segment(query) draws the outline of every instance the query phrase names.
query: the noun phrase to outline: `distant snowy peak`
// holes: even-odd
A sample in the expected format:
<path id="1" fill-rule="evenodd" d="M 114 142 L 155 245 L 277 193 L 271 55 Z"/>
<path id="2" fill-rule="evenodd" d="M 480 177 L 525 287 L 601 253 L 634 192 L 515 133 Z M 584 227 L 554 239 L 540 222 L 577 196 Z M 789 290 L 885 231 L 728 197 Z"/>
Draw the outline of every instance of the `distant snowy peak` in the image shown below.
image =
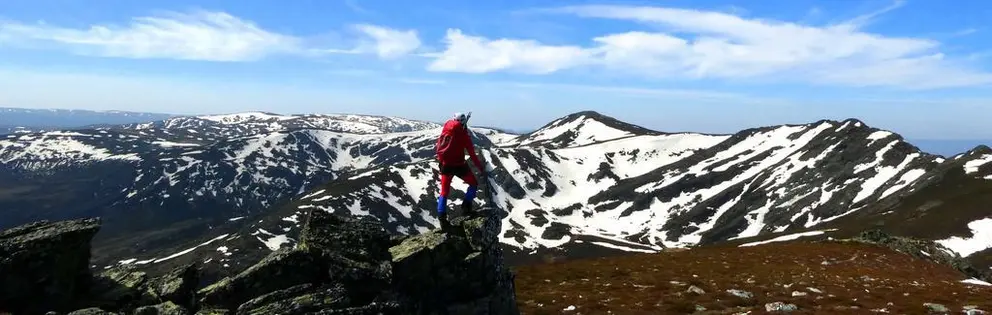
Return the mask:
<path id="1" fill-rule="evenodd" d="M 508 143 L 525 146 L 538 146 L 556 148 L 560 148 L 586 145 L 628 137 L 643 135 L 658 135 L 662 133 L 620 121 L 593 111 L 583 111 L 560 118 L 531 133 L 520 136 L 512 142 Z"/>
<path id="2" fill-rule="evenodd" d="M 208 138 L 235 138 L 298 129 L 319 129 L 337 132 L 360 134 L 380 134 L 417 131 L 439 128 L 439 124 L 393 117 L 360 115 L 317 115 L 313 114 L 303 115 L 281 115 L 263 112 L 246 112 L 234 114 L 180 117 L 149 123 L 125 125 L 120 128 L 135 130 L 160 130 L 164 133 L 176 134 L 197 133 Z"/>
<path id="3" fill-rule="evenodd" d="M 285 116 L 262 112 L 246 112 L 242 113 L 221 115 L 216 115 L 198 116 L 195 118 L 217 122 L 223 124 L 235 124 L 249 122 L 262 122 L 286 120 L 297 118 L 293 116 Z"/>
<path id="4" fill-rule="evenodd" d="M 136 136 L 113 133 L 106 131 L 84 130 L 71 132 L 59 131 L 19 134 L 11 134 L 0 137 L 0 163 L 19 169 L 30 170 L 45 170 L 55 167 L 77 165 L 86 163 L 110 160 L 133 161 L 141 160 L 137 153 L 147 148 L 150 144 Z"/>
<path id="5" fill-rule="evenodd" d="M 992 180 L 992 149 L 985 145 L 981 145 L 964 154 L 955 157 L 954 161 L 962 163 L 966 175 Z"/>

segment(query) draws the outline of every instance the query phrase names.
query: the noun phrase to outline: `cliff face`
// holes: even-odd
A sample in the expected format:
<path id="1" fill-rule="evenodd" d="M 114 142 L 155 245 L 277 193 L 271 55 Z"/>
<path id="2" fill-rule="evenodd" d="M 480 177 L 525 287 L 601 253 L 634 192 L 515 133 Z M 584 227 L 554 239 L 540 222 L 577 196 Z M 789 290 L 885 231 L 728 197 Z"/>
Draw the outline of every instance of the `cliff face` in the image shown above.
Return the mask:
<path id="1" fill-rule="evenodd" d="M 517 314 L 513 277 L 504 266 L 498 240 L 500 221 L 498 215 L 489 209 L 482 209 L 479 217 L 455 219 L 453 231 L 445 233 L 437 231 L 401 238 L 391 237 L 377 220 L 367 217 L 342 217 L 320 210 L 311 211 L 298 246 L 275 251 L 257 264 L 236 275 L 197 290 L 198 271 L 195 265 L 187 265 L 161 277 L 149 278 L 143 272 L 125 267 L 109 269 L 91 277 L 87 266 L 89 242 L 99 227 L 98 220 L 86 220 L 54 223 L 40 222 L 0 233 L 0 249 L 5 250 L 0 265 L 5 282 L 0 283 L 0 313 L 29 314 L 51 311 L 81 314 L 130 313 L 153 314 Z M 26 279 L 48 279 L 44 287 L 24 289 Z"/>
<path id="2" fill-rule="evenodd" d="M 89 261 L 90 257 L 90 241 L 99 230 L 100 221 L 96 219 L 53 222 L 41 221 L 17 227 L 0 232 L 0 313 L 5 310 L 16 314 L 42 312 L 46 308 L 64 309 L 72 306 L 74 298 L 84 292 L 90 279 Z"/>

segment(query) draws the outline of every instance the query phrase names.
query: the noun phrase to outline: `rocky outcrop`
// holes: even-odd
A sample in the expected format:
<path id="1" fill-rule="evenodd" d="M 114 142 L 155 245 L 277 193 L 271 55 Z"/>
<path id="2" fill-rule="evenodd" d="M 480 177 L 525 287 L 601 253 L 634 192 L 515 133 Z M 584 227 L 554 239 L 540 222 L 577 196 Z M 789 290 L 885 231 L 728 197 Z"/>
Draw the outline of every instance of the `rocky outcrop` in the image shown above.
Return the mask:
<path id="1" fill-rule="evenodd" d="M 314 312 L 350 314 L 513 314 L 517 313 L 512 276 L 503 266 L 502 255 L 497 239 L 501 222 L 492 211 L 482 210 L 487 215 L 477 218 L 453 220 L 454 230 L 449 232 L 433 231 L 410 237 L 391 237 L 372 217 L 352 218 L 337 216 L 321 210 L 311 211 L 298 247 L 277 251 L 256 265 L 235 276 L 200 291 L 201 305 L 210 308 L 236 310 L 236 314 L 308 314 Z"/>
<path id="2" fill-rule="evenodd" d="M 0 232 L 0 313 L 9 312 L 16 314 L 44 313 L 49 310 L 72 311 L 74 298 L 85 292 L 90 280 L 89 262 L 90 258 L 90 241 L 100 229 L 100 219 L 85 219 L 79 220 L 56 222 L 40 221 Z"/>
<path id="3" fill-rule="evenodd" d="M 950 266 L 970 277 L 982 280 L 988 282 L 992 282 L 992 273 L 977 268 L 972 265 L 966 260 L 951 250 L 933 241 L 927 240 L 921 240 L 904 237 L 892 236 L 880 230 L 875 229 L 863 232 L 857 237 L 851 240 L 859 242 L 874 244 L 886 247 L 920 259 L 931 261 Z"/>
<path id="4" fill-rule="evenodd" d="M 381 222 L 372 217 L 344 217 L 320 210 L 310 212 L 298 245 L 273 252 L 260 262 L 240 273 L 198 290 L 199 272 L 196 265 L 185 265 L 159 277 L 151 277 L 139 270 L 126 266 L 110 268 L 91 276 L 87 265 L 89 242 L 99 227 L 98 221 L 90 220 L 34 224 L 2 233 L 4 237 L 3 276 L 13 280 L 0 283 L 6 298 L 19 297 L 9 293 L 18 291 L 9 284 L 27 285 L 23 277 L 33 276 L 66 286 L 54 291 L 45 291 L 46 287 L 32 289 L 36 293 L 55 292 L 49 295 L 63 304 L 50 304 L 38 298 L 2 304 L 7 312 L 31 314 L 52 311 L 77 314 L 517 314 L 512 274 L 504 266 L 498 239 L 501 221 L 494 211 L 482 209 L 478 217 L 454 219 L 452 231 L 432 231 L 416 236 L 397 237 L 387 234 Z M 33 258 L 37 261 L 16 260 L 23 257 Z"/>
<path id="5" fill-rule="evenodd" d="M 196 306 L 195 291 L 199 282 L 199 271 L 195 265 L 190 264 L 178 268 L 162 276 L 153 278 L 149 277 L 143 272 L 129 266 L 120 266 L 106 270 L 95 276 L 87 295 L 81 298 L 90 306 L 113 310 L 133 310 L 139 307 L 162 303 L 170 303 L 182 308 L 191 309 Z"/>
<path id="6" fill-rule="evenodd" d="M 493 213 L 491 217 L 452 220 L 456 231 L 449 233 L 431 232 L 409 238 L 391 248 L 395 286 L 412 299 L 412 312 L 426 314 L 442 313 L 459 314 L 518 314 L 516 304 L 512 274 L 504 267 L 502 253 L 498 241 L 501 221 Z"/>

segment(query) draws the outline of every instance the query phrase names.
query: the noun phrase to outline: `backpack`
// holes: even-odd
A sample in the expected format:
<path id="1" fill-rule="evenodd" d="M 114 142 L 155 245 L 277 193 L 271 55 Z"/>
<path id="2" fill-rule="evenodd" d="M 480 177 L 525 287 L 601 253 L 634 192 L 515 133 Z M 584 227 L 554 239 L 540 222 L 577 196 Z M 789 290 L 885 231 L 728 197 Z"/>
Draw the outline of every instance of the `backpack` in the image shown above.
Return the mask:
<path id="1" fill-rule="evenodd" d="M 436 154 L 439 161 L 443 163 L 446 162 L 451 162 L 461 160 L 464 158 L 464 153 L 460 145 L 456 143 L 456 136 L 453 132 L 464 132 L 462 124 L 458 124 L 453 128 L 443 128 L 441 133 L 436 142 Z"/>

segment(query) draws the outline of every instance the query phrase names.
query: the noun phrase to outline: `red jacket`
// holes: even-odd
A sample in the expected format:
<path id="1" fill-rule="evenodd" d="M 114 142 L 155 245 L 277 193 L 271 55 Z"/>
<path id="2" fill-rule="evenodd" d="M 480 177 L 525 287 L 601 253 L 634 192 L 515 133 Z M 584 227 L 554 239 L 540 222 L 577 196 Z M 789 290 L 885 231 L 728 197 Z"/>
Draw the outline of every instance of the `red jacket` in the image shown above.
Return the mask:
<path id="1" fill-rule="evenodd" d="M 437 157 L 442 166 L 455 166 L 464 165 L 466 162 L 464 155 L 466 150 L 475 165 L 481 170 L 482 164 L 477 156 L 468 129 L 457 120 L 449 120 L 445 124 L 437 142 Z"/>

